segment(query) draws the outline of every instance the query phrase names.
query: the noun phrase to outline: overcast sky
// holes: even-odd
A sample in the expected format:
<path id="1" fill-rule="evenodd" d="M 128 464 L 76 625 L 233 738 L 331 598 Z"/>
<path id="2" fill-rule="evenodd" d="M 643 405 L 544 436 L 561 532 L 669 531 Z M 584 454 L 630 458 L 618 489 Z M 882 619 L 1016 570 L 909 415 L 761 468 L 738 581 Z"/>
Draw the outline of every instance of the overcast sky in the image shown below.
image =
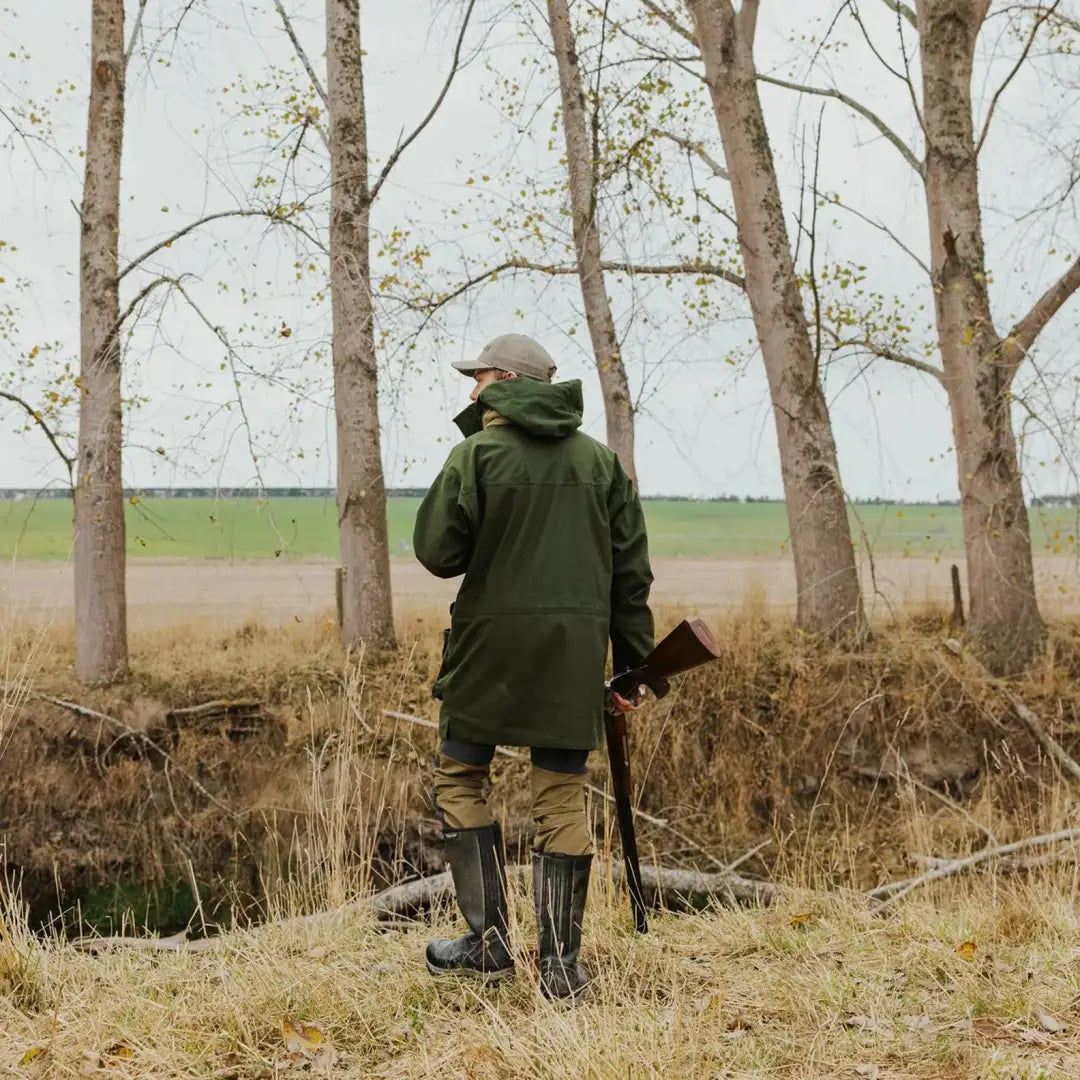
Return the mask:
<path id="1" fill-rule="evenodd" d="M 155 309 L 127 345 L 127 394 L 145 400 L 130 416 L 124 479 L 131 484 L 333 484 L 329 357 L 313 355 L 328 333 L 329 305 L 314 298 L 317 276 L 300 267 L 295 235 L 231 220 L 184 239 L 124 281 L 128 299 L 156 273 L 184 273 L 189 295 L 236 348 L 231 354 L 188 305 L 175 297 Z M 255 88 L 273 64 L 290 65 L 291 49 L 269 3 L 205 0 L 149 62 L 137 56 L 129 73 L 121 232 L 121 252 L 128 259 L 200 214 L 242 206 L 264 164 L 280 173 L 289 148 L 270 153 L 236 103 L 272 96 Z M 57 0 L 0 9 L 0 105 L 27 108 L 27 97 L 49 102 L 58 152 L 14 136 L 0 117 L 5 194 L 0 215 L 0 254 L 0 301 L 19 308 L 17 331 L 2 347 L 2 378 L 36 346 L 56 342 L 56 351 L 39 353 L 22 390 L 40 396 L 49 365 L 77 364 L 79 147 L 85 131 L 90 0 Z M 715 313 L 692 334 L 684 328 L 678 294 L 653 281 L 632 293 L 623 281 L 609 282 L 634 390 L 641 393 L 637 465 L 646 494 L 781 493 L 772 417 L 745 303 L 733 290 L 714 289 Z M 460 75 L 438 117 L 402 160 L 375 209 L 376 249 L 394 227 L 409 224 L 432 252 L 429 271 L 452 283 L 454 270 L 493 242 L 478 207 L 512 198 L 508 178 L 556 175 L 562 133 L 548 152 L 553 102 L 529 60 L 540 48 L 485 5 L 468 49 L 485 48 Z M 553 352 L 562 377 L 585 380 L 588 432 L 603 438 L 602 411 L 574 278 L 501 281 L 443 313 L 440 335 L 422 335 L 408 354 L 393 337 L 384 392 L 384 450 L 389 485 L 427 485 L 455 437 L 450 420 L 470 389 L 447 365 L 510 329 L 534 334 Z M 997 317 L 1002 330 L 1064 266 L 1080 239 L 1071 199 L 1039 217 L 1023 216 L 1054 191 L 1068 165 L 1057 151 L 1078 125 L 1071 95 L 1046 77 L 1044 66 L 1019 77 L 1002 100 L 983 158 L 984 202 Z M 947 405 L 941 388 L 916 372 L 877 366 L 860 375 L 851 361 L 829 369 L 827 384 L 845 486 L 857 497 L 954 498 L 956 484 Z M 362 5 L 371 150 L 378 163 L 427 110 L 447 72 L 459 5 L 425 0 L 367 0 Z M 840 8 L 839 0 L 764 1 L 757 53 L 761 71 L 843 88 L 873 105 L 917 148 L 920 132 L 902 85 L 874 62 L 850 19 L 838 21 L 835 40 L 845 47 L 821 55 L 808 75 L 813 42 Z M 892 146 L 833 101 L 823 117 L 819 185 L 894 231 L 916 257 L 926 258 L 927 243 L 921 184 Z M 821 215 L 821 245 L 828 259 L 854 259 L 868 267 L 867 287 L 904 300 L 920 342 L 929 328 L 930 292 L 916 262 L 877 229 L 841 211 Z M 1050 392 L 1038 379 L 1026 388 L 1041 416 L 1050 398 L 1060 414 L 1056 440 L 1033 432 L 1025 450 L 1030 488 L 1038 493 L 1071 485 L 1067 468 L 1053 460 L 1071 452 L 1076 413 L 1070 371 L 1080 304 L 1072 303 L 1042 342 L 1041 364 L 1065 385 Z M 790 219 L 797 211 L 801 139 L 817 125 L 821 102 L 767 86 L 761 90 Z M 19 433 L 23 418 L 0 401 L 0 485 L 33 487 L 61 481 L 64 470 L 39 432 Z M 531 70 L 538 111 L 524 134 L 511 128 L 490 98 L 495 76 Z M 1018 50 L 999 17 L 984 36 L 979 84 L 983 108 Z M 322 2 L 293 0 L 286 4 L 321 73 Z M 895 21 L 884 5 L 865 1 L 867 24 L 884 56 L 902 65 Z M 666 262 L 663 229 L 641 235 L 634 257 Z M 176 0 L 148 0 L 148 25 L 159 28 L 181 6 Z M 721 158 L 715 125 L 700 132 Z M 729 201 L 720 183 L 710 189 L 720 203 Z"/>

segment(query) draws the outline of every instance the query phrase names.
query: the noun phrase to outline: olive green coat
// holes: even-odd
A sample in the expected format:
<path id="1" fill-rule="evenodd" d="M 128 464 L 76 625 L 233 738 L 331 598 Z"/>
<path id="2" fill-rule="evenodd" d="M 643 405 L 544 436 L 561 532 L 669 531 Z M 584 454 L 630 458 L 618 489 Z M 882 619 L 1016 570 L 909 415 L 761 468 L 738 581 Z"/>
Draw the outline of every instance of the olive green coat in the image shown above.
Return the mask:
<path id="1" fill-rule="evenodd" d="M 414 550 L 421 564 L 441 578 L 465 575 L 456 599 L 434 695 L 442 700 L 441 735 L 486 744 L 588 749 L 599 747 L 602 735 L 603 687 L 609 638 L 617 672 L 642 661 L 653 648 L 653 620 L 648 604 L 651 581 L 645 523 L 636 490 L 611 450 L 579 431 L 583 407 L 580 382 L 546 384 L 519 378 L 492 383 L 456 421 L 467 438 L 454 449 L 421 505 L 414 530 Z M 485 409 L 494 410 L 505 422 L 481 426 Z"/>

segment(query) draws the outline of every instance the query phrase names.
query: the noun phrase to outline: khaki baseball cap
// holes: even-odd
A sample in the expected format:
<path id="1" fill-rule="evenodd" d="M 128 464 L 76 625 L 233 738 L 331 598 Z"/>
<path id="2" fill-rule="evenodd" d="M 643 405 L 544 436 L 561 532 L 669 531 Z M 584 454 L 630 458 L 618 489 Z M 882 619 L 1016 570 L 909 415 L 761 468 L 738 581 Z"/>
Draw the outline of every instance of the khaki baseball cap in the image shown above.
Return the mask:
<path id="1" fill-rule="evenodd" d="M 471 375 L 478 370 L 495 369 L 510 372 L 522 377 L 549 383 L 557 368 L 549 353 L 536 341 L 524 335 L 516 334 L 506 334 L 494 339 L 487 344 L 474 361 L 463 360 L 453 362 L 452 366 L 461 373 Z"/>

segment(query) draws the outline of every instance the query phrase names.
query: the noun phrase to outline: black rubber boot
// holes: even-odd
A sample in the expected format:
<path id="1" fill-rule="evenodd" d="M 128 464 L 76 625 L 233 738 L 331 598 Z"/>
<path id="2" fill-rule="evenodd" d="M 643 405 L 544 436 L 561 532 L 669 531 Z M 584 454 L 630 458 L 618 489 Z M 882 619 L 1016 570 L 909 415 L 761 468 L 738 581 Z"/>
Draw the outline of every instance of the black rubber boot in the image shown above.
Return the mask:
<path id="1" fill-rule="evenodd" d="M 488 981 L 502 980 L 514 975 L 514 962 L 508 948 L 506 885 L 500 825 L 495 823 L 489 826 L 444 831 L 445 850 L 454 882 L 458 905 L 469 927 L 469 932 L 458 939 L 434 939 L 428 945 L 426 951 L 427 968 L 433 976 L 468 975 Z"/>
<path id="2" fill-rule="evenodd" d="M 584 991 L 590 980 L 590 973 L 578 961 L 583 920 L 593 856 L 577 856 L 533 852 L 533 879 L 539 938 L 540 987 L 546 997 L 556 999 L 575 997 Z"/>

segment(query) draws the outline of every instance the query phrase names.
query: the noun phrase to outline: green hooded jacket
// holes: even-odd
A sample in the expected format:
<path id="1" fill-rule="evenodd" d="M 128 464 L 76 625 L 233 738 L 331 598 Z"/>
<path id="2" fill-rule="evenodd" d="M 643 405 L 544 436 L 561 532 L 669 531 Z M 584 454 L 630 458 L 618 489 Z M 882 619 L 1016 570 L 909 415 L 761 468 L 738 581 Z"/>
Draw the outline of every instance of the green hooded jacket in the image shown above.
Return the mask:
<path id="1" fill-rule="evenodd" d="M 621 671 L 642 661 L 654 647 L 654 629 L 648 599 L 652 581 L 643 513 L 635 488 L 612 451 L 580 431 L 583 407 L 580 381 L 550 384 L 519 378 L 494 382 L 455 421 L 467 438 L 453 450 L 418 511 L 413 541 L 418 560 L 442 579 L 465 575 L 454 605 L 434 695 L 442 700 L 441 735 L 479 743 L 592 750 L 601 744 L 605 666 L 610 638 L 614 670 Z M 482 424 L 485 410 L 495 410 L 505 423 Z"/>

